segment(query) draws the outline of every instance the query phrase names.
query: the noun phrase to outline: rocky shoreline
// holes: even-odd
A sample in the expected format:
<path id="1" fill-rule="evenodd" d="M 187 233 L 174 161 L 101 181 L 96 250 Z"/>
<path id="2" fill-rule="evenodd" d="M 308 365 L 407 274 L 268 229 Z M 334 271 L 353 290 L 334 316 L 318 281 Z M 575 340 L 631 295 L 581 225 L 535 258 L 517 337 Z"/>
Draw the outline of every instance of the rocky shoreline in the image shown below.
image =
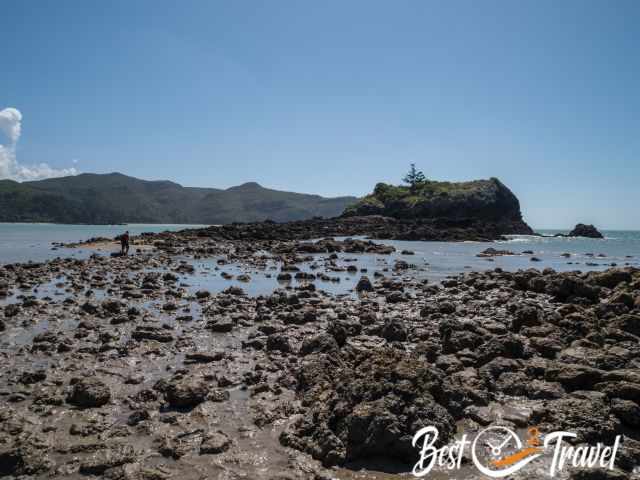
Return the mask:
<path id="1" fill-rule="evenodd" d="M 421 241 L 490 241 L 504 239 L 504 235 L 515 234 L 534 234 L 528 226 L 519 222 L 504 222 L 480 221 L 466 218 L 460 219 L 445 218 L 406 220 L 376 215 L 368 216 L 349 216 L 326 219 L 318 218 L 293 222 L 277 223 L 269 221 L 253 223 L 238 223 L 181 231 L 179 239 L 191 240 L 197 238 L 207 238 L 218 241 L 277 241 L 304 240 L 340 236 L 364 236 L 374 239 Z M 169 239 L 174 238 L 175 234 L 168 232 L 163 235 Z M 155 239 L 162 238 L 163 234 L 155 234 L 149 237 Z"/>
<path id="2" fill-rule="evenodd" d="M 611 443 L 616 435 L 623 436 L 615 471 L 567 471 L 562 475 L 580 479 L 635 478 L 640 461 L 640 270 L 626 267 L 587 273 L 540 270 L 468 272 L 435 284 L 415 279 L 411 262 L 397 262 L 389 271 L 363 271 L 343 254 L 364 253 L 384 258 L 394 248 L 363 240 L 324 240 L 313 244 L 308 238 L 361 235 L 380 238 L 445 236 L 444 241 L 471 234 L 490 239 L 497 230 L 469 226 L 438 230 L 433 225 L 376 218 L 333 221 L 316 220 L 283 224 L 242 224 L 144 236 L 136 240 L 147 247 L 128 257 L 92 256 L 86 260 L 68 259 L 0 266 L 0 476 L 44 478 L 181 479 L 212 478 L 317 479 L 397 479 L 418 460 L 410 438 L 424 425 L 437 425 L 445 443 L 459 432 L 475 432 L 490 424 L 520 429 L 536 424 L 543 432 L 566 430 L 579 434 L 575 444 Z M 235 285 L 219 293 L 192 289 L 195 260 L 211 259 L 223 278 L 229 264 L 242 265 L 249 284 L 253 275 L 282 276 L 283 288 L 254 298 Z M 352 295 L 330 295 L 319 289 L 316 282 L 335 268 L 349 268 L 361 279 Z M 482 478 L 471 467 L 459 478 Z M 523 470 L 509 478 L 538 478 Z M 312 276 L 298 267 L 304 263 L 313 265 Z"/>

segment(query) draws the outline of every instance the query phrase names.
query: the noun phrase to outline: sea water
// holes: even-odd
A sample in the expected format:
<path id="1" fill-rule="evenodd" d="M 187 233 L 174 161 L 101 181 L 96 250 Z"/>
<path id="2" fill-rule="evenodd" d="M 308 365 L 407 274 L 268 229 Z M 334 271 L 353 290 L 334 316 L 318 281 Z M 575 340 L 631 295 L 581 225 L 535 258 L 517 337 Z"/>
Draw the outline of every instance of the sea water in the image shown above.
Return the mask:
<path id="1" fill-rule="evenodd" d="M 542 269 L 549 267 L 559 271 L 582 270 L 603 270 L 614 265 L 640 267 L 640 231 L 603 231 L 604 239 L 554 237 L 556 230 L 537 230 L 545 236 L 508 236 L 506 240 L 494 242 L 434 242 L 412 241 L 379 241 L 394 246 L 397 252 L 388 255 L 340 253 L 336 262 L 338 267 L 357 266 L 358 272 L 343 271 L 327 272 L 331 277 L 338 278 L 337 282 L 316 281 L 318 288 L 334 294 L 350 293 L 362 274 L 372 275 L 376 270 L 390 276 L 396 261 L 403 260 L 416 266 L 406 271 L 405 276 L 437 282 L 448 276 L 468 271 L 480 271 L 497 268 L 511 271 L 530 268 Z M 95 252 L 88 249 L 74 249 L 62 248 L 52 251 L 52 242 L 75 242 L 98 236 L 113 237 L 127 230 L 133 235 L 147 232 L 174 231 L 198 226 L 194 225 L 67 225 L 45 224 L 0 224 L 0 263 L 36 261 L 69 256 L 83 258 Z M 284 285 L 276 279 L 280 265 L 274 263 L 264 272 L 246 265 L 229 264 L 219 270 L 215 258 L 189 259 L 197 273 L 182 279 L 195 289 L 202 288 L 215 292 L 234 284 L 240 286 L 251 295 L 267 294 Z M 515 255 L 482 258 L 476 255 L 489 247 L 512 251 Z M 300 264 L 300 270 L 316 273 L 312 268 L 313 263 L 321 263 L 326 255 L 315 255 L 314 261 Z M 249 274 L 252 279 L 248 284 L 234 278 L 242 273 Z M 234 276 L 232 280 L 223 279 L 220 275 L 222 270 Z M 411 251 L 413 255 L 403 254 L 403 249 Z M 521 254 L 531 250 L 534 254 Z M 533 256 L 540 261 L 532 261 Z"/>
<path id="2" fill-rule="evenodd" d="M 86 256 L 86 251 L 71 249 L 54 249 L 53 243 L 58 242 L 69 243 L 83 241 L 93 237 L 102 237 L 113 238 L 128 230 L 131 235 L 137 235 L 144 232 L 152 232 L 173 231 L 198 227 L 202 225 L 146 224 L 106 225 L 75 225 L 44 223 L 0 223 L 0 264 L 33 261 L 37 262 L 58 257 L 66 257 L 70 256 L 79 257 Z"/>

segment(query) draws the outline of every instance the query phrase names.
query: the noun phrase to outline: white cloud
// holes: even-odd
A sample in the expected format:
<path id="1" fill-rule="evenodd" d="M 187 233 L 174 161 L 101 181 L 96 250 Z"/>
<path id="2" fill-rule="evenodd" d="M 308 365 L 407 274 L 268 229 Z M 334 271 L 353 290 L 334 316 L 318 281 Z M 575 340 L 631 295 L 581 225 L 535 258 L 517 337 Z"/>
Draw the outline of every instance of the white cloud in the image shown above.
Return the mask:
<path id="1" fill-rule="evenodd" d="M 0 130 L 2 130 L 9 139 L 12 144 L 16 144 L 21 134 L 21 125 L 22 115 L 20 111 L 10 107 L 0 111 Z"/>
<path id="2" fill-rule="evenodd" d="M 0 179 L 11 179 L 19 181 L 37 180 L 47 178 L 75 175 L 79 172 L 75 168 L 55 169 L 45 163 L 41 163 L 36 165 L 22 165 L 17 162 L 16 155 L 16 146 L 21 134 L 21 127 L 22 115 L 20 111 L 10 107 L 0 111 L 0 132 L 4 134 L 10 143 L 4 144 L 0 143 Z"/>

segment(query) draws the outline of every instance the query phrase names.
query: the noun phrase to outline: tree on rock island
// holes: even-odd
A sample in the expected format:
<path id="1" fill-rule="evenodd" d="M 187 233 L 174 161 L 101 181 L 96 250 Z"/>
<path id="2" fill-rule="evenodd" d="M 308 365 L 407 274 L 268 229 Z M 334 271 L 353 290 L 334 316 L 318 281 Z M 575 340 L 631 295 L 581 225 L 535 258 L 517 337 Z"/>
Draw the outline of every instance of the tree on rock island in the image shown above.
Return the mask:
<path id="1" fill-rule="evenodd" d="M 403 179 L 403 182 L 409 185 L 412 192 L 418 187 L 426 181 L 426 178 L 422 171 L 417 170 L 414 163 L 411 163 L 409 172 L 405 176 Z"/>

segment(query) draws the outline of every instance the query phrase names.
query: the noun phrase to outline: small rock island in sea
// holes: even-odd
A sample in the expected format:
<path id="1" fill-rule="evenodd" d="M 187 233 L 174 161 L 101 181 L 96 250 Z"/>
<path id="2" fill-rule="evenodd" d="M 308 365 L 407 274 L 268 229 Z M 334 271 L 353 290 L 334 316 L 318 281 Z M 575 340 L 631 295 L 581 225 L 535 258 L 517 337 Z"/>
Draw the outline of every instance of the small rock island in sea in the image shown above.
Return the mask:
<path id="1" fill-rule="evenodd" d="M 568 235 L 574 237 L 578 236 L 580 237 L 597 238 L 601 239 L 605 237 L 598 231 L 594 225 L 589 225 L 578 223 L 574 228 Z"/>
<path id="2" fill-rule="evenodd" d="M 479 180 L 464 182 L 442 182 L 426 180 L 412 186 L 398 186 L 381 183 L 376 184 L 374 191 L 346 209 L 342 217 L 361 217 L 380 216 L 398 221 L 389 227 L 389 234 L 382 236 L 377 234 L 376 238 L 389 238 L 407 240 L 493 240 L 508 234 L 533 234 L 532 229 L 523 221 L 519 200 L 497 177 L 486 180 Z"/>
<path id="3" fill-rule="evenodd" d="M 581 237 L 599 239 L 603 239 L 604 237 L 601 232 L 598 231 L 594 225 L 578 223 L 568 234 L 564 234 L 560 233 L 553 235 L 559 237 Z"/>

